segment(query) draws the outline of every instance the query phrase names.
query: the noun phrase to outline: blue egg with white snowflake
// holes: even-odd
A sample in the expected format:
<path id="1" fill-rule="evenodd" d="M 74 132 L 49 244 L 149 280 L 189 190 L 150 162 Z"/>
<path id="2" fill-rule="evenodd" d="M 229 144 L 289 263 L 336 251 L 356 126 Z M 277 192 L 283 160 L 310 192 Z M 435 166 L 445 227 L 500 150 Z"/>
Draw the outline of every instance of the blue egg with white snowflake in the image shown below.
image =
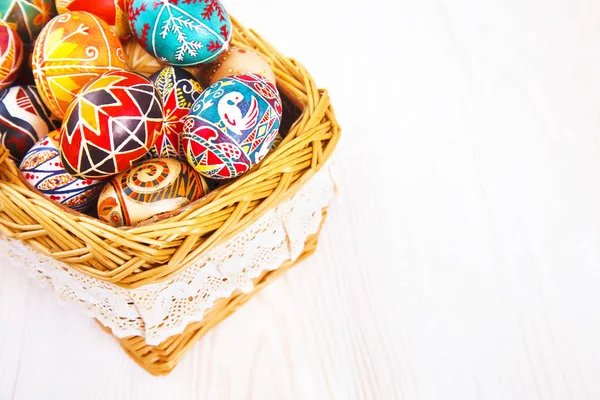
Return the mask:
<path id="1" fill-rule="evenodd" d="M 129 22 L 133 35 L 146 50 L 157 58 L 176 66 L 188 66 L 211 62 L 218 58 L 220 54 L 228 48 L 232 33 L 232 24 L 228 14 L 219 0 L 130 0 L 128 10 Z"/>
<path id="2" fill-rule="evenodd" d="M 261 161 L 268 153 L 279 131 L 282 112 L 281 98 L 275 85 L 263 76 L 247 73 L 224 78 L 209 86 L 195 102 L 184 122 L 182 140 L 182 146 L 188 161 L 200 174 L 213 179 L 227 179 L 234 178 L 246 172 Z"/>

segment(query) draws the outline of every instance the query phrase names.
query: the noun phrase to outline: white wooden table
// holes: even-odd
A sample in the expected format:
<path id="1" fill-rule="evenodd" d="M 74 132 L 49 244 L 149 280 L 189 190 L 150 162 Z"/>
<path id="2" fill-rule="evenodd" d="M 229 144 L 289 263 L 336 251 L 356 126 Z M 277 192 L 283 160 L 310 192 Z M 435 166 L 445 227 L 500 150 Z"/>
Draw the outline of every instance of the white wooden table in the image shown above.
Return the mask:
<path id="1" fill-rule="evenodd" d="M 114 340 L 77 309 L 57 302 L 53 293 L 32 282 L 17 267 L 0 267 L 0 399 L 484 399 L 600 399 L 600 66 L 600 3 L 593 0 L 389 0 L 371 1 L 311 0 L 226 0 L 229 11 L 246 24 L 256 28 L 282 50 L 304 62 L 320 84 L 329 88 L 345 133 L 337 153 L 340 193 L 332 207 L 317 253 L 266 290 L 206 336 L 168 377 L 153 378 L 131 361 Z"/>

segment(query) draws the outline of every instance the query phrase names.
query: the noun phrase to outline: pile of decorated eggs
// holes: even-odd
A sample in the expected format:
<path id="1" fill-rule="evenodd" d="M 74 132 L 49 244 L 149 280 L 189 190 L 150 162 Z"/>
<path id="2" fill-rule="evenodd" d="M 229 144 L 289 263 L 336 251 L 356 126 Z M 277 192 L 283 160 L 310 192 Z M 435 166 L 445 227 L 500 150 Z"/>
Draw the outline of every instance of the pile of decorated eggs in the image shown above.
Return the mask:
<path id="1" fill-rule="evenodd" d="M 231 20 L 220 0 L 186 1 L 124 0 L 5 0 L 0 8 L 0 142 L 19 166 L 23 180 L 35 191 L 64 207 L 94 215 L 112 226 L 133 226 L 158 214 L 171 213 L 203 197 L 220 182 L 238 177 L 259 164 L 281 138 L 282 101 L 276 86 L 276 77 L 268 61 L 253 49 L 229 46 L 233 32 Z"/>

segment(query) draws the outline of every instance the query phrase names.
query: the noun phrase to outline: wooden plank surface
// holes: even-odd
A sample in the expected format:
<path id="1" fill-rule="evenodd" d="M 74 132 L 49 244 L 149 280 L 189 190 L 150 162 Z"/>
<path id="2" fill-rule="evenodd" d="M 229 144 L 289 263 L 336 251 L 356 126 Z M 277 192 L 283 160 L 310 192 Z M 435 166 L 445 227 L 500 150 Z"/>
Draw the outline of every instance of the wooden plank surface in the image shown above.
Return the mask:
<path id="1" fill-rule="evenodd" d="M 53 293 L 30 281 L 20 269 L 3 265 L 0 269 L 0 399 L 559 399 L 600 399 L 600 73 L 600 3 L 590 0 L 384 0 L 376 2 L 329 0 L 228 0 L 225 4 L 236 17 L 306 65 L 321 86 L 329 88 L 345 133 L 336 156 L 340 192 L 331 208 L 317 253 L 263 292 L 202 340 L 169 377 L 153 378 L 128 359 L 115 342 L 77 309 L 57 302 Z"/>

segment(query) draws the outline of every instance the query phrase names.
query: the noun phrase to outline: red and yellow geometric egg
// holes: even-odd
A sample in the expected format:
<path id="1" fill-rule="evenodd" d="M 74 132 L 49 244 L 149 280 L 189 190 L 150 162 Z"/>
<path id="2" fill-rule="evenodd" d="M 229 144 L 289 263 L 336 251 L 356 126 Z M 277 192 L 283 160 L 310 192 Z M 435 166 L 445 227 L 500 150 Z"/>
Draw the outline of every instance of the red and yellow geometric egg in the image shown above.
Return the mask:
<path id="1" fill-rule="evenodd" d="M 89 82 L 68 108 L 61 130 L 60 150 L 62 160 L 66 170 L 73 175 L 83 178 L 99 179 L 116 174 L 129 168 L 136 161 L 144 157 L 154 144 L 163 127 L 163 107 L 158 91 L 148 79 L 141 75 L 130 71 L 121 70 L 108 72 Z"/>

